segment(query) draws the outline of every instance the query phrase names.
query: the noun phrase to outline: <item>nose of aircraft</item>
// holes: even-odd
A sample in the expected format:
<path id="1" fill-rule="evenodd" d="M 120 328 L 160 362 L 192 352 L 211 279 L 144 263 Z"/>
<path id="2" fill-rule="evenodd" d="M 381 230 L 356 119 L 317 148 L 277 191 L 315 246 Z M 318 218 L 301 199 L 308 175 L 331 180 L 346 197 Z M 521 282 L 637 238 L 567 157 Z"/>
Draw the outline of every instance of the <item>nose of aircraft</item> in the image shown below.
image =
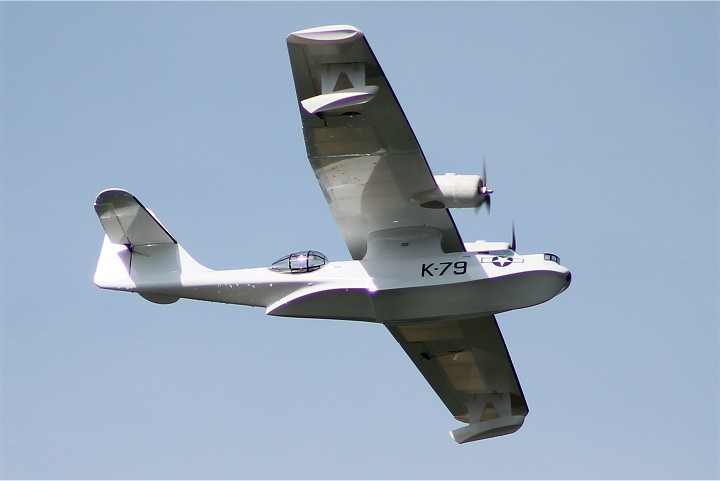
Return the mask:
<path id="1" fill-rule="evenodd" d="M 565 284 L 561 289 L 558 294 L 561 293 L 569 287 L 571 283 L 572 277 L 572 275 L 570 271 L 567 271 L 567 273 L 565 277 Z"/>

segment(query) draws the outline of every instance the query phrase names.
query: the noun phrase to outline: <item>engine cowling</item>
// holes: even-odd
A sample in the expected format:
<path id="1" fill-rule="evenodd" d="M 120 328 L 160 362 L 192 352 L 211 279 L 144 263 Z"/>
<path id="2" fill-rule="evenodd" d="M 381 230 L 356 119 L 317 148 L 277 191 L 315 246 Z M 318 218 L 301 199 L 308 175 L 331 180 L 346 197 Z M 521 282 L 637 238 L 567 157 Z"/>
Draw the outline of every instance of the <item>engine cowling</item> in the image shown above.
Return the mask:
<path id="1" fill-rule="evenodd" d="M 452 208 L 477 208 L 488 199 L 492 190 L 487 188 L 482 177 L 478 175 L 460 175 L 453 173 L 433 176 L 438 186 L 436 190 L 419 195 L 416 199 L 422 207 L 435 209 Z"/>

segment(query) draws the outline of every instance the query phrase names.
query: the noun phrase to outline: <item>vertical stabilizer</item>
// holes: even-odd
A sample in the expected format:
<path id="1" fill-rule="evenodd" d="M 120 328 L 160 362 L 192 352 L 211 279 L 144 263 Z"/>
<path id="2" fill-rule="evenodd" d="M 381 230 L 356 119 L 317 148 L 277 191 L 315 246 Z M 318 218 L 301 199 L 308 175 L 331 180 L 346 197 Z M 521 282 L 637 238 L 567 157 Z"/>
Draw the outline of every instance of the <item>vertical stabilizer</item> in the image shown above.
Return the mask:
<path id="1" fill-rule="evenodd" d="M 121 189 L 108 189 L 99 194 L 95 203 L 95 209 L 105 232 L 103 244 L 94 278 L 95 284 L 102 288 L 138 292 L 146 299 L 159 303 L 170 303 L 178 300 L 177 296 L 162 294 L 182 286 L 182 273 L 210 271 L 197 262 L 185 251 L 151 211 L 143 206 L 135 196 Z"/>

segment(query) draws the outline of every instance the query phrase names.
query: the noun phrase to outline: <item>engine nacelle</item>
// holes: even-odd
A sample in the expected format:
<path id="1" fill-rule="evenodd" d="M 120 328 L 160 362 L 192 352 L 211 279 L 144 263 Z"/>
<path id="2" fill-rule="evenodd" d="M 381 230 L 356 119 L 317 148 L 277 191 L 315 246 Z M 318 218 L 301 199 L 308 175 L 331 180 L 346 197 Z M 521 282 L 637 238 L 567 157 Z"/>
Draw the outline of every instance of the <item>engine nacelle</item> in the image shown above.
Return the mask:
<path id="1" fill-rule="evenodd" d="M 460 175 L 453 173 L 446 173 L 448 174 L 434 176 L 438 188 L 434 191 L 422 193 L 414 198 L 423 207 L 436 209 L 451 208 L 477 208 L 487 199 L 492 190 L 487 188 L 484 184 L 482 177 L 478 175 Z"/>

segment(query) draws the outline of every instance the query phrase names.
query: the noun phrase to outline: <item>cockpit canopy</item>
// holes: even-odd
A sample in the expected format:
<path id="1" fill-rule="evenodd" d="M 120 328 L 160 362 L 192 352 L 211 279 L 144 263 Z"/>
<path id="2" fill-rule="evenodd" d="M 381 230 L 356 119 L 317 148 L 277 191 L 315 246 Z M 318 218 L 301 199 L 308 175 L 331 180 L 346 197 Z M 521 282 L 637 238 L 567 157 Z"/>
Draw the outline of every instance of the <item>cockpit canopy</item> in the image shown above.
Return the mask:
<path id="1" fill-rule="evenodd" d="M 271 265 L 270 270 L 281 273 L 296 274 L 311 272 L 319 269 L 326 265 L 328 261 L 325 255 L 316 251 L 301 251 L 286 256 L 276 261 Z"/>

